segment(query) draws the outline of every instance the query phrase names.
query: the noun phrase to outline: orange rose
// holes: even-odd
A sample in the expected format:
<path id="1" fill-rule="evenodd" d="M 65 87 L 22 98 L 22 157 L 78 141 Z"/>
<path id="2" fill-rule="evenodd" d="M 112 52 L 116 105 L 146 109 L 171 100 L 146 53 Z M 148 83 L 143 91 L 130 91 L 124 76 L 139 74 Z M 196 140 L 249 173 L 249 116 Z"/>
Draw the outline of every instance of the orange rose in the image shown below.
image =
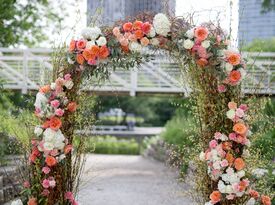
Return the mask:
<path id="1" fill-rule="evenodd" d="M 46 121 L 42 124 L 42 128 L 44 128 L 45 129 L 50 127 L 50 121 L 46 120 L 48 121 Z"/>
<path id="2" fill-rule="evenodd" d="M 68 111 L 73 112 L 75 112 L 77 108 L 77 104 L 74 102 L 70 102 L 67 107 Z"/>
<path id="3" fill-rule="evenodd" d="M 220 201 L 222 196 L 221 197 L 221 193 L 218 191 L 213 191 L 210 196 L 210 198 L 211 202 L 215 204 L 216 203 Z"/>
<path id="4" fill-rule="evenodd" d="M 100 50 L 98 46 L 97 45 L 93 45 L 91 48 L 91 54 L 95 56 L 97 56 L 99 54 L 99 50 Z"/>
<path id="5" fill-rule="evenodd" d="M 110 53 L 109 52 L 109 48 L 108 50 L 107 46 L 102 46 L 101 48 L 100 46 L 99 54 L 99 58 L 104 59 L 108 57 Z"/>
<path id="6" fill-rule="evenodd" d="M 249 192 L 250 196 L 255 199 L 257 200 L 259 197 L 259 193 L 257 191 L 250 189 Z"/>
<path id="7" fill-rule="evenodd" d="M 51 89 L 50 85 L 44 85 L 46 86 L 42 86 L 39 90 L 39 92 L 44 93 L 48 93 Z"/>
<path id="8" fill-rule="evenodd" d="M 226 160 L 228 161 L 229 165 L 232 165 L 234 161 L 234 158 L 232 154 L 228 153 L 226 155 Z"/>
<path id="9" fill-rule="evenodd" d="M 133 28 L 134 30 L 138 30 L 142 29 L 143 22 L 141 21 L 135 21 L 133 24 Z"/>
<path id="10" fill-rule="evenodd" d="M 69 51 L 71 51 L 75 50 L 76 46 L 76 41 L 75 40 L 71 40 L 69 47 Z"/>
<path id="11" fill-rule="evenodd" d="M 142 30 L 136 30 L 134 34 L 137 39 L 140 39 L 144 36 Z"/>
<path id="12" fill-rule="evenodd" d="M 208 33 L 209 33 L 207 28 L 203 27 L 197 27 L 195 30 L 195 36 L 199 41 L 203 41 L 208 37 Z"/>
<path id="13" fill-rule="evenodd" d="M 233 130 L 238 134 L 243 135 L 247 132 L 247 128 L 244 124 L 239 122 L 240 123 L 236 123 L 233 127 Z"/>
<path id="14" fill-rule="evenodd" d="M 90 49 L 86 49 L 82 52 L 84 53 L 82 54 L 86 61 L 92 60 L 96 58 L 95 57 L 92 53 Z"/>
<path id="15" fill-rule="evenodd" d="M 261 199 L 262 203 L 265 205 L 271 205 L 271 200 L 269 196 L 263 195 L 262 194 Z"/>
<path id="16" fill-rule="evenodd" d="M 239 170 L 237 171 L 244 169 L 245 165 L 245 163 L 243 159 L 241 158 L 236 158 L 234 162 L 234 167 L 235 165 L 236 170 Z"/>
<path id="17" fill-rule="evenodd" d="M 239 184 L 239 191 L 241 192 L 245 191 L 246 187 L 247 187 L 247 183 L 245 181 L 241 181 Z"/>
<path id="18" fill-rule="evenodd" d="M 206 59 L 202 58 L 200 58 L 200 59 L 196 61 L 197 65 L 201 67 L 205 67 L 208 63 L 208 61 Z"/>
<path id="19" fill-rule="evenodd" d="M 76 46 L 79 50 L 84 49 L 86 45 L 86 41 L 82 39 L 76 42 Z"/>
<path id="20" fill-rule="evenodd" d="M 85 60 L 82 54 L 77 54 L 76 60 L 78 64 L 79 63 L 81 66 L 83 64 Z"/>
<path id="21" fill-rule="evenodd" d="M 58 130 L 62 125 L 62 121 L 58 118 L 56 117 L 52 117 L 49 122 L 49 124 L 50 128 L 54 130 Z"/>
<path id="22" fill-rule="evenodd" d="M 150 32 L 151 28 L 151 24 L 148 22 L 146 22 L 142 24 L 142 31 L 146 34 L 148 34 Z"/>
<path id="23" fill-rule="evenodd" d="M 128 32 L 132 30 L 133 26 L 134 25 L 130 22 L 126 23 L 123 25 L 123 30 L 126 32 Z"/>
<path id="24" fill-rule="evenodd" d="M 227 141 L 226 143 L 225 141 L 222 145 L 223 150 L 230 150 L 232 146 L 232 143 Z"/>
<path id="25" fill-rule="evenodd" d="M 225 55 L 227 55 L 227 60 L 230 64 L 235 66 L 240 64 L 240 59 L 241 61 L 240 54 L 232 52 L 229 52 Z"/>
<path id="26" fill-rule="evenodd" d="M 148 38 L 144 37 L 140 40 L 140 41 L 143 46 L 147 46 L 149 43 L 150 42 Z"/>
<path id="27" fill-rule="evenodd" d="M 229 75 L 229 78 L 230 82 L 235 83 L 239 82 L 240 78 L 241 80 L 241 75 L 240 71 L 234 70 L 232 70 Z"/>
<path id="28" fill-rule="evenodd" d="M 57 163 L 57 159 L 56 161 L 55 157 L 51 156 L 47 156 L 45 160 L 45 161 L 47 165 L 47 166 L 51 167 L 56 165 Z"/>
<path id="29" fill-rule="evenodd" d="M 36 198 L 31 198 L 28 200 L 28 204 L 26 205 L 37 205 L 37 201 Z"/>

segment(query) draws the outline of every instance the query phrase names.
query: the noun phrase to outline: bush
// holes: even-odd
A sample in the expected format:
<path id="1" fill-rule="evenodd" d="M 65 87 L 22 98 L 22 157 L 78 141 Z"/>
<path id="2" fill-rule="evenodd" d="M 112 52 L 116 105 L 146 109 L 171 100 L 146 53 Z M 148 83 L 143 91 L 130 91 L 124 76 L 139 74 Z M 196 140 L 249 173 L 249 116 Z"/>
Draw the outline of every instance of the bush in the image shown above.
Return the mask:
<path id="1" fill-rule="evenodd" d="M 244 51 L 255 52 L 275 52 L 275 38 L 272 38 L 268 39 L 256 39 L 252 42 L 243 48 Z"/>
<path id="2" fill-rule="evenodd" d="M 124 139 L 118 139 L 115 137 L 109 136 L 105 136 L 107 137 L 92 137 L 86 140 L 86 152 L 92 152 L 100 154 L 119 154 L 134 155 L 138 155 L 139 153 L 139 144 L 133 139 L 128 140 Z"/>

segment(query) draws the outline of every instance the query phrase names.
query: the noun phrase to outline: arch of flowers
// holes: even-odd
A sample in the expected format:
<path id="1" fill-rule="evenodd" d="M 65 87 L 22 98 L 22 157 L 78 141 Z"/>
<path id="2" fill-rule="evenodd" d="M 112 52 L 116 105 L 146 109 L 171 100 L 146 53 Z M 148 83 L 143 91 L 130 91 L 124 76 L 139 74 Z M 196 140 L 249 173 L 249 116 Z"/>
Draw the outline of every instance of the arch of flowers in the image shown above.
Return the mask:
<path id="1" fill-rule="evenodd" d="M 36 97 L 35 108 L 35 114 L 41 122 L 35 127 L 32 139 L 32 147 L 29 159 L 31 173 L 29 181 L 24 183 L 23 202 L 28 205 L 43 204 L 51 205 L 58 204 L 71 204 L 76 205 L 75 192 L 76 177 L 74 173 L 74 147 L 73 143 L 75 119 L 75 112 L 78 106 L 79 90 L 83 79 L 93 76 L 108 76 L 109 70 L 118 67 L 128 69 L 150 59 L 150 55 L 141 52 L 146 47 L 152 49 L 162 49 L 167 51 L 172 58 L 176 60 L 187 77 L 198 109 L 198 116 L 201 122 L 200 143 L 202 150 L 200 157 L 204 170 L 199 177 L 202 188 L 198 189 L 198 194 L 204 197 L 205 204 L 251 204 L 260 203 L 266 205 L 271 205 L 269 197 L 258 193 L 250 187 L 246 172 L 245 154 L 250 142 L 249 138 L 250 134 L 247 118 L 248 105 L 242 103 L 240 84 L 245 77 L 246 69 L 245 63 L 238 52 L 229 48 L 229 39 L 220 28 L 210 23 L 199 26 L 194 26 L 187 23 L 181 18 L 169 18 L 165 15 L 160 13 L 153 17 L 145 15 L 127 22 L 122 22 L 113 28 L 87 28 L 82 31 L 82 37 L 71 41 L 69 47 L 62 51 L 60 59 L 55 66 L 54 79 L 53 83 L 41 87 Z"/>

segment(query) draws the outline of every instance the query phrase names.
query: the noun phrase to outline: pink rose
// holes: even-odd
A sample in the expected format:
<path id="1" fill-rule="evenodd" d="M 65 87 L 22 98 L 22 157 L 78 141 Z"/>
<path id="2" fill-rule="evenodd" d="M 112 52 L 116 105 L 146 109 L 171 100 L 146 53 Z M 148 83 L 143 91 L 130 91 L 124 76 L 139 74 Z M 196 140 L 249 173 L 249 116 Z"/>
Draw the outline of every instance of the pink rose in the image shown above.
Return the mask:
<path id="1" fill-rule="evenodd" d="M 78 205 L 78 202 L 75 200 L 73 200 L 72 203 L 72 205 Z"/>
<path id="2" fill-rule="evenodd" d="M 219 93 L 223 93 L 226 92 L 227 89 L 225 85 L 219 85 L 218 87 L 218 91 Z"/>
<path id="3" fill-rule="evenodd" d="M 248 106 L 246 104 L 242 104 L 238 107 L 244 111 L 244 112 L 248 110 Z"/>
<path id="4" fill-rule="evenodd" d="M 200 46 L 197 48 L 197 51 L 200 58 L 202 58 L 207 59 L 208 57 L 207 51 L 204 47 Z"/>
<path id="5" fill-rule="evenodd" d="M 236 113 L 235 114 L 240 118 L 244 117 L 244 110 L 240 108 L 237 108 Z"/>
<path id="6" fill-rule="evenodd" d="M 237 137 L 236 133 L 230 133 L 229 135 L 229 139 L 233 141 L 236 141 Z"/>
<path id="7" fill-rule="evenodd" d="M 65 199 L 72 201 L 74 200 L 74 197 L 72 192 L 66 192 L 65 195 Z"/>
<path id="8" fill-rule="evenodd" d="M 129 43 L 127 39 L 125 38 L 121 38 L 119 41 L 122 46 L 127 46 Z"/>
<path id="9" fill-rule="evenodd" d="M 218 139 L 216 140 L 221 139 L 222 135 L 220 132 L 216 132 L 214 135 L 215 139 Z"/>
<path id="10" fill-rule="evenodd" d="M 218 144 L 216 140 L 211 140 L 209 143 L 209 147 L 212 149 L 214 149 L 217 145 Z"/>
<path id="11" fill-rule="evenodd" d="M 89 61 L 88 59 L 88 64 L 91 65 L 96 65 L 96 60 L 94 59 L 90 59 Z"/>
<path id="12" fill-rule="evenodd" d="M 29 181 L 25 181 L 23 184 L 24 188 L 30 188 L 30 184 Z"/>
<path id="13" fill-rule="evenodd" d="M 48 189 L 50 186 L 50 184 L 48 179 L 44 179 L 42 183 L 43 188 Z"/>
<path id="14" fill-rule="evenodd" d="M 41 194 L 44 196 L 48 196 L 50 193 L 51 192 L 47 189 L 44 189 Z"/>
<path id="15" fill-rule="evenodd" d="M 78 50 L 81 50 L 85 48 L 86 46 L 86 41 L 82 39 L 78 40 L 80 41 L 77 41 L 76 45 Z"/>
<path id="16" fill-rule="evenodd" d="M 64 112 L 64 110 L 59 108 L 55 110 L 55 115 L 60 116 L 60 117 L 63 116 Z"/>
<path id="17" fill-rule="evenodd" d="M 52 101 L 51 102 L 51 106 L 55 108 L 59 107 L 60 103 L 58 100 L 54 100 Z"/>
<path id="18" fill-rule="evenodd" d="M 49 174 L 51 170 L 49 167 L 44 167 L 43 166 L 42 171 L 44 174 Z"/>
<path id="19" fill-rule="evenodd" d="M 221 161 L 220 165 L 223 167 L 227 167 L 228 165 L 228 161 L 225 159 Z"/>
<path id="20" fill-rule="evenodd" d="M 52 180 L 49 180 L 49 184 L 51 188 L 52 186 L 52 188 L 56 186 L 56 181 L 54 179 L 50 179 Z"/>
<path id="21" fill-rule="evenodd" d="M 64 77 L 64 78 L 66 81 L 71 80 L 71 74 L 66 74 Z"/>

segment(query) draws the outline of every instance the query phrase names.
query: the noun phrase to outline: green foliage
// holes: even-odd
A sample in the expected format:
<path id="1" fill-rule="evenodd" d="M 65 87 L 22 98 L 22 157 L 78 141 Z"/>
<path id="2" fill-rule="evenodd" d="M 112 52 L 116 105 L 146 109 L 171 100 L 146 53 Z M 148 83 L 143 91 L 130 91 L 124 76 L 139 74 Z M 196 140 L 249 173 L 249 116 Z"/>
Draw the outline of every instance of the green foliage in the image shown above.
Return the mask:
<path id="1" fill-rule="evenodd" d="M 274 10 L 275 10 L 275 0 L 263 0 L 262 3 L 262 11 L 264 12 L 268 12 Z"/>
<path id="2" fill-rule="evenodd" d="M 256 39 L 252 42 L 243 48 L 244 51 L 255 52 L 275 52 L 275 38 L 272 38 L 268 39 Z"/>
<path id="3" fill-rule="evenodd" d="M 121 154 L 134 155 L 138 155 L 139 153 L 139 146 L 137 142 L 133 139 L 127 140 L 122 139 L 118 139 L 115 137 L 109 136 L 105 136 L 107 137 L 92 137 L 86 140 L 86 152 L 92 152 L 102 154 Z"/>
<path id="4" fill-rule="evenodd" d="M 62 19 L 61 15 L 63 16 L 65 12 L 57 12 L 56 8 L 62 7 L 61 2 L 53 4 L 50 0 L 28 0 L 24 1 L 14 0 L 2 0 L 0 4 L 0 43 L 0 47 L 7 47 L 11 45 L 17 45 L 22 43 L 29 46 L 33 46 L 39 43 L 47 38 L 49 30 L 44 28 L 50 25 L 55 28 L 61 25 L 60 23 Z"/>

